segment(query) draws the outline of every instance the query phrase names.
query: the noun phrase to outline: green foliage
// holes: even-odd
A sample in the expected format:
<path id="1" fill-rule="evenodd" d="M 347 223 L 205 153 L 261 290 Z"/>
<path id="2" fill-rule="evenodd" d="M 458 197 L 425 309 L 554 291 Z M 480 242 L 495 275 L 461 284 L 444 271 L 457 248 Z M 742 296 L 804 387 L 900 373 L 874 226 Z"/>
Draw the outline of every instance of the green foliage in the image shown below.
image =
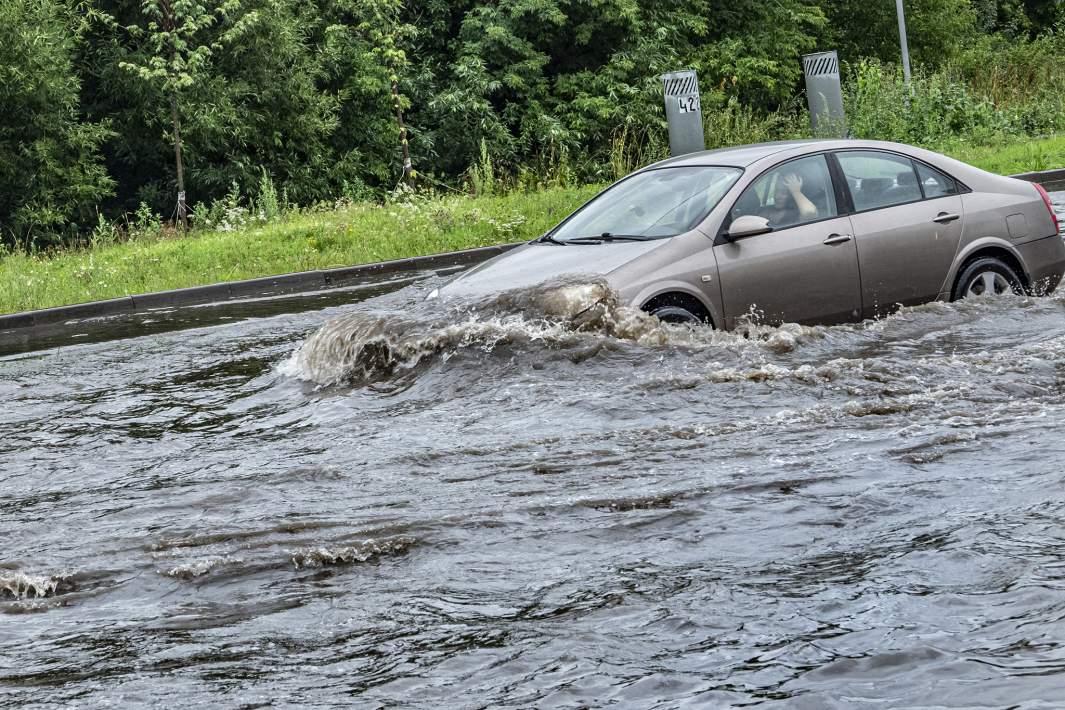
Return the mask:
<path id="1" fill-rule="evenodd" d="M 486 141 L 482 138 L 479 160 L 470 168 L 470 187 L 475 195 L 492 196 L 496 191 L 495 171 L 492 158 L 489 152 Z"/>
<path id="2" fill-rule="evenodd" d="M 611 179 L 618 180 L 640 167 L 668 157 L 668 135 L 659 130 L 630 125 L 624 125 L 616 131 L 611 139 L 609 162 Z"/>
<path id="3" fill-rule="evenodd" d="M 954 82 L 945 74 L 916 72 L 909 87 L 905 86 L 899 69 L 866 59 L 852 68 L 846 96 L 846 110 L 850 131 L 855 137 L 891 140 L 928 145 L 933 144 L 948 136 L 960 133 L 989 137 L 999 132 L 1004 127 L 991 102 L 973 96 L 964 85 Z"/>
<path id="4" fill-rule="evenodd" d="M 853 0 L 467 0 L 311 0 L 0 0 L 0 230 L 9 244 L 57 244 L 94 229 L 98 210 L 113 224 L 145 204 L 150 212 L 172 220 L 176 182 L 174 133 L 181 125 L 186 182 L 196 223 L 237 230 L 250 221 L 280 219 L 293 206 L 375 199 L 407 200 L 409 191 L 393 192 L 403 173 L 403 145 L 396 109 L 403 113 L 409 150 L 424 187 L 459 189 L 464 182 L 479 195 L 608 181 L 667 154 L 660 74 L 686 66 L 699 72 L 707 146 L 714 147 L 801 136 L 808 132 L 799 55 L 834 46 L 849 66 L 845 87 L 850 127 L 855 134 L 935 145 L 1064 131 L 1065 5 L 1059 0 L 905 0 L 916 77 L 908 89 L 900 81 L 894 3 Z"/>
<path id="5" fill-rule="evenodd" d="M 110 195 L 115 185 L 104 169 L 99 147 L 111 135 L 106 122 L 85 121 L 79 114 L 80 83 L 71 61 L 81 36 L 82 23 L 60 3 L 49 0 L 0 0 L 0 243 L 11 245 L 51 245 L 64 236 L 70 237 L 78 227 L 91 225 L 95 206 Z"/>
<path id="6" fill-rule="evenodd" d="M 120 234 L 118 227 L 112 223 L 102 214 L 97 213 L 97 223 L 93 228 L 89 238 L 89 246 L 93 249 L 97 249 L 114 244 L 119 240 Z"/>
<path id="7" fill-rule="evenodd" d="M 131 234 L 144 237 L 155 237 L 161 234 L 163 230 L 162 222 L 159 216 L 152 210 L 150 206 L 142 202 L 132 217 L 129 223 L 129 227 Z"/>
<path id="8" fill-rule="evenodd" d="M 704 130 L 707 148 L 714 148 L 752 143 L 799 138 L 809 134 L 809 121 L 805 106 L 795 100 L 769 112 L 762 112 L 742 103 L 734 96 L 725 100 L 721 95 L 712 96 L 707 111 L 707 102 L 704 100 Z"/>
<path id="9" fill-rule="evenodd" d="M 1039 135 L 1062 129 L 1065 125 L 1065 59 L 1065 34 L 1059 31 L 1050 31 L 1029 42 L 997 36 L 982 37 L 972 43 L 950 67 L 956 78 L 976 94 L 985 97 L 995 105 L 996 109 L 1004 113 L 1013 132 Z"/>
<path id="10" fill-rule="evenodd" d="M 972 0 L 979 28 L 986 33 L 996 33 L 1015 38 L 1034 38 L 1056 25 L 1060 26 L 1065 20 L 1065 2 L 1059 0 Z"/>
<path id="11" fill-rule="evenodd" d="M 194 210 L 192 217 L 193 224 L 200 228 L 225 232 L 231 232 L 241 229 L 250 222 L 249 209 L 245 206 L 238 183 L 233 182 L 225 195 L 213 201 L 208 205 L 204 202 L 199 203 Z"/>
<path id="12" fill-rule="evenodd" d="M 998 36 L 986 36 L 975 39 L 952 59 L 936 68 L 917 67 L 910 88 L 904 87 L 899 67 L 866 59 L 850 66 L 845 85 L 848 121 L 853 136 L 896 140 L 932 146 L 954 143 L 961 139 L 984 143 L 1010 136 L 1044 135 L 1065 129 L 1065 46 L 1065 37 L 1056 32 L 1049 32 L 1030 42 Z"/>
<path id="13" fill-rule="evenodd" d="M 886 63 L 897 63 L 901 62 L 895 2 L 888 0 L 873 2 L 866 0 L 827 0 L 824 4 L 829 21 L 826 38 L 830 46 L 837 48 L 842 58 L 853 62 L 861 58 L 876 59 Z M 906 0 L 905 4 L 908 44 L 914 63 L 937 67 L 958 55 L 978 34 L 976 13 L 970 0 Z"/>
<path id="14" fill-rule="evenodd" d="M 132 72 L 144 81 L 155 84 L 166 97 L 194 87 L 209 75 L 212 47 L 207 44 L 209 31 L 218 20 L 239 7 L 235 0 L 231 0 L 222 6 L 210 7 L 203 3 L 187 0 L 142 0 L 141 13 L 145 19 L 144 24 L 131 24 L 125 28 L 133 40 L 140 42 L 143 53 L 129 61 L 120 62 L 119 66 Z"/>
<path id="15" fill-rule="evenodd" d="M 310 201 L 333 190 L 330 178 L 333 162 L 327 140 L 337 127 L 337 99 L 316 86 L 320 75 L 296 4 L 286 0 L 220 0 L 173 3 L 172 29 L 159 19 L 154 9 L 164 4 L 150 0 L 140 7 L 121 0 L 99 1 L 91 17 L 91 42 L 81 61 L 88 76 L 90 114 L 110 120 L 121 137 L 109 145 L 109 168 L 123 186 L 124 208 L 143 200 L 168 214 L 172 209 L 174 180 L 172 98 L 177 98 L 185 150 L 186 178 L 191 197 L 218 199 L 233 181 L 251 187 L 257 183 L 262 166 L 285 185 L 297 201 Z"/>
<path id="16" fill-rule="evenodd" d="M 262 221 L 271 221 L 277 219 L 283 211 L 274 182 L 264 167 L 259 181 L 258 195 L 255 201 L 255 210 Z"/>
<path id="17" fill-rule="evenodd" d="M 447 61 L 430 64 L 436 91 L 414 118 L 431 125 L 436 146 L 446 134 L 448 151 L 424 156 L 438 171 L 453 173 L 476 161 L 482 139 L 503 168 L 515 166 L 563 148 L 588 155 L 589 163 L 578 168 L 585 177 L 598 178 L 609 163 L 612 137 L 627 126 L 629 137 L 653 129 L 665 129 L 659 74 L 687 65 L 698 70 L 704 89 L 769 109 L 790 99 L 800 78 L 799 54 L 813 49 L 825 18 L 817 4 L 806 0 L 781 0 L 771 3 L 742 0 L 725 5 L 706 0 L 635 3 L 630 0 L 506 0 L 463 6 L 429 4 L 425 25 L 453 28 L 458 42 L 431 47 Z"/>

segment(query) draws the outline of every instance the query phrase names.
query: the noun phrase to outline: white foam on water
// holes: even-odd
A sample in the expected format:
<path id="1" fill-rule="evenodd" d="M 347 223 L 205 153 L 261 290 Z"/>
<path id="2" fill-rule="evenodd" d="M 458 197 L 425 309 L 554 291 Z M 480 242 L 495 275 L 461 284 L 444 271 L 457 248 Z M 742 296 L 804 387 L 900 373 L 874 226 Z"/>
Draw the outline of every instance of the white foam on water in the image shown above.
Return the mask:
<path id="1" fill-rule="evenodd" d="M 619 305 L 617 294 L 601 279 L 577 281 L 563 279 L 532 288 L 504 292 L 478 302 L 461 304 L 427 312 L 425 306 L 412 312 L 359 311 L 328 321 L 277 367 L 280 374 L 325 386 L 343 383 L 361 384 L 400 377 L 438 355 L 445 360 L 460 349 L 477 349 L 489 353 L 502 345 L 538 343 L 550 348 L 565 348 L 610 339 L 646 347 L 717 348 L 756 348 L 776 355 L 791 352 L 805 341 L 822 336 L 825 328 L 788 324 L 775 327 L 745 322 L 732 332 L 668 324 L 636 308 Z"/>
<path id="2" fill-rule="evenodd" d="M 160 572 L 165 576 L 181 579 L 191 579 L 203 576 L 224 565 L 242 564 L 244 559 L 229 555 L 220 555 L 195 560 L 182 564 L 176 565 Z"/>
<path id="3" fill-rule="evenodd" d="M 291 553 L 291 560 L 297 569 L 364 562 L 383 556 L 401 554 L 417 543 L 416 538 L 405 536 L 398 536 L 382 539 L 371 539 L 350 545 L 307 547 L 296 550 Z"/>
<path id="4" fill-rule="evenodd" d="M 61 591 L 68 584 L 71 574 L 43 575 L 33 575 L 18 571 L 0 572 L 0 597 L 7 597 L 20 600 L 53 596 Z"/>

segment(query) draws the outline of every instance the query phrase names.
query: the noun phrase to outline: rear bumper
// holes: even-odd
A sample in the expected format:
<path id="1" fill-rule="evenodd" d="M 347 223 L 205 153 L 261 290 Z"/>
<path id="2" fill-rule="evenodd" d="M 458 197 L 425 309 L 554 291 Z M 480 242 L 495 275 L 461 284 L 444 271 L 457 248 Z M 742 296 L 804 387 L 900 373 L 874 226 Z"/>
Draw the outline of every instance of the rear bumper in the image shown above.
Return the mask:
<path id="1" fill-rule="evenodd" d="M 1052 292 L 1059 284 L 1065 271 L 1065 239 L 1059 235 L 1055 235 L 1015 246 L 1021 258 L 1028 275 L 1030 290 L 1034 295 L 1043 295 Z"/>

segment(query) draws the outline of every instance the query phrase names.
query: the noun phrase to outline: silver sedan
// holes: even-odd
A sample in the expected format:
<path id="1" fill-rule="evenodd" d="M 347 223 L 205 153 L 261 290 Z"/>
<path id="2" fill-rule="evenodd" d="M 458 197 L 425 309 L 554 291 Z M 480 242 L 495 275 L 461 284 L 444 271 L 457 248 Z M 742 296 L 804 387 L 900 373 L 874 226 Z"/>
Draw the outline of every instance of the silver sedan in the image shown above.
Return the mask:
<path id="1" fill-rule="evenodd" d="M 1065 270 L 1065 246 L 1047 192 L 1033 183 L 992 174 L 940 154 L 902 144 L 852 140 L 809 140 L 745 146 L 691 154 L 652 164 L 611 185 L 543 236 L 470 269 L 439 290 L 439 296 L 475 295 L 536 285 L 568 274 L 604 277 L 624 304 L 637 306 L 667 321 L 701 323 L 728 330 L 743 320 L 829 324 L 879 316 L 902 306 L 1011 292 L 1043 295 L 1056 288 Z"/>

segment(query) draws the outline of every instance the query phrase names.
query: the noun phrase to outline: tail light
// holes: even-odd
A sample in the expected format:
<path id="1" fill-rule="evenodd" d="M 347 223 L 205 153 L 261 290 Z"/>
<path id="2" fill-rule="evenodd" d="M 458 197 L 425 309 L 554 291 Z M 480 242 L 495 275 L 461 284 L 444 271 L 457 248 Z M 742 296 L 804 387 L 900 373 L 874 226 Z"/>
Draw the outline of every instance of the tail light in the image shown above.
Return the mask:
<path id="1" fill-rule="evenodd" d="M 1060 226 L 1058 218 L 1050 199 L 1049 195 L 1045 189 L 1038 183 L 1033 183 L 1036 189 L 1039 193 L 1045 205 L 1050 213 L 1056 234 L 1060 232 Z"/>

